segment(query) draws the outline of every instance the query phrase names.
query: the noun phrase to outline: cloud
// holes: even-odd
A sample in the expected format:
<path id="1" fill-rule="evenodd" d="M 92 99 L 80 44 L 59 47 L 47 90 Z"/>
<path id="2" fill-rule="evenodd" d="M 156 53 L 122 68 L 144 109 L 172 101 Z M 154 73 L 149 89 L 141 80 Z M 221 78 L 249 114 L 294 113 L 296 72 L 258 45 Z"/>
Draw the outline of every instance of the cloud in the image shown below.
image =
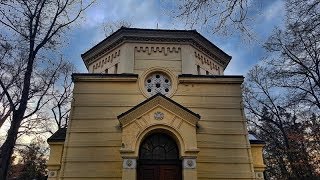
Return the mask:
<path id="1" fill-rule="evenodd" d="M 140 27 L 151 28 L 155 28 L 156 21 L 159 19 L 159 14 L 160 10 L 156 4 L 156 0 L 150 0 L 146 1 L 140 0 L 121 0 L 113 1 L 108 0 L 104 1 L 100 1 L 93 5 L 86 13 L 86 20 L 84 24 L 83 22 L 82 28 L 86 28 L 97 27 L 101 26 L 104 22 L 113 21 L 124 19 L 129 20 L 135 25 Z"/>
<path id="2" fill-rule="evenodd" d="M 105 37 L 104 33 L 102 29 L 104 23 L 109 21 L 127 20 L 133 24 L 133 27 L 140 28 L 157 28 L 158 23 L 158 28 L 167 29 L 185 29 L 184 23 L 180 21 L 176 21 L 169 17 L 166 13 L 168 13 L 167 7 L 160 6 L 162 1 L 156 0 L 119 0 L 115 1 L 111 0 L 105 0 L 103 1 L 96 1 L 98 2 L 85 13 L 86 21 L 79 26 L 72 34 L 70 41 L 70 46 L 65 50 L 66 54 L 79 68 L 80 72 L 86 72 L 85 66 L 84 66 L 80 55 L 104 39 Z M 236 34 L 231 36 L 220 36 L 209 31 L 198 31 L 223 50 L 233 57 L 224 74 L 244 74 L 255 64 L 259 61 L 263 55 L 263 49 L 261 48 L 261 44 L 256 43 L 250 44 L 245 44 L 241 39 L 240 35 Z M 256 20 L 250 24 L 249 24 L 262 42 L 270 35 L 274 26 L 281 25 L 284 15 L 284 2 L 281 0 L 277 0 L 273 1 L 265 1 L 258 3 L 254 3 L 250 1 L 250 7 Z"/>
<path id="3" fill-rule="evenodd" d="M 271 21 L 277 18 L 282 17 L 283 17 L 285 12 L 284 9 L 285 9 L 284 5 L 285 5 L 283 0 L 278 0 L 274 2 L 265 9 L 263 13 L 264 17 L 265 20 L 267 21 Z"/>

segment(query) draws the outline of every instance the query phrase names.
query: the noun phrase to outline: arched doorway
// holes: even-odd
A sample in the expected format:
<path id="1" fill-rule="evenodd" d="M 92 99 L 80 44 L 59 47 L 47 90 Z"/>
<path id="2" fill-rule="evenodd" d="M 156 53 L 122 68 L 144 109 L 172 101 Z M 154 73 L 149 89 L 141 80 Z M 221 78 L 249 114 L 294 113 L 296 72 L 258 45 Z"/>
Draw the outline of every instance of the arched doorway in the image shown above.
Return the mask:
<path id="1" fill-rule="evenodd" d="M 171 137 L 166 134 L 162 133 L 155 133 L 148 136 L 141 144 L 139 149 L 138 172 L 137 171 L 138 176 L 138 180 L 181 180 L 181 162 L 179 159 L 179 150 L 177 145 L 175 141 Z"/>

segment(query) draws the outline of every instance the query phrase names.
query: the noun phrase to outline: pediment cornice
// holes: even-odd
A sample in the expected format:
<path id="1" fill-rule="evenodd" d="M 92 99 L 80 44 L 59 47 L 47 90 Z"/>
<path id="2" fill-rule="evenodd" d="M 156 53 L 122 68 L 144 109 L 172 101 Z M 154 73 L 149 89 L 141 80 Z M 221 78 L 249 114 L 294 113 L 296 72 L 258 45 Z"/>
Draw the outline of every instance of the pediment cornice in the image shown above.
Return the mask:
<path id="1" fill-rule="evenodd" d="M 125 126 L 135 120 L 140 118 L 151 110 L 156 109 L 154 108 L 160 107 L 165 109 L 175 115 L 186 121 L 194 126 L 196 126 L 197 123 L 201 116 L 193 112 L 172 100 L 161 94 L 157 94 L 146 100 L 134 107 L 118 116 L 118 120 L 120 121 L 121 126 Z"/>

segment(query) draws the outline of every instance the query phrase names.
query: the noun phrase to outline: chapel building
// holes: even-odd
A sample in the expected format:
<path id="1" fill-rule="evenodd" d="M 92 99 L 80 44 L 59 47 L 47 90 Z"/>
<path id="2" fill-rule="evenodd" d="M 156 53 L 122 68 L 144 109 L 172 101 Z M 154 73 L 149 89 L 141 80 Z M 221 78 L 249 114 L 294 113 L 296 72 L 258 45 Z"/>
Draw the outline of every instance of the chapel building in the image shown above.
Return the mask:
<path id="1" fill-rule="evenodd" d="M 48 163 L 48 180 L 180 180 L 239 179 L 263 179 L 263 172 L 265 168 L 262 157 L 263 142 L 255 138 L 253 134 L 248 133 L 243 110 L 241 87 L 243 76 L 224 75 L 224 71 L 230 61 L 231 57 L 205 38 L 195 30 L 173 30 L 121 28 L 85 53 L 81 55 L 89 73 L 73 74 L 74 90 L 69 123 L 67 129 L 61 129 L 48 139 L 50 147 L 50 157 Z"/>

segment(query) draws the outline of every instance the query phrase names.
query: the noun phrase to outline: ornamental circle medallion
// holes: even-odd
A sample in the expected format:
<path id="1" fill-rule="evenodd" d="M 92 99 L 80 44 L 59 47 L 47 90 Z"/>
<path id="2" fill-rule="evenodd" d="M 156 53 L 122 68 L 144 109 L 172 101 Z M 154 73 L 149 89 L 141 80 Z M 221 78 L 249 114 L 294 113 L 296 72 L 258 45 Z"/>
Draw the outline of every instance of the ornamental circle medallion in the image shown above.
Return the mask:
<path id="1" fill-rule="evenodd" d="M 162 120 L 164 117 L 164 113 L 160 112 L 155 112 L 154 114 L 154 118 L 157 120 Z"/>
<path id="2" fill-rule="evenodd" d="M 132 160 L 131 161 L 130 159 L 126 161 L 127 166 L 130 167 L 131 167 L 133 163 Z"/>
<path id="3" fill-rule="evenodd" d="M 184 159 L 183 162 L 183 167 L 187 169 L 192 169 L 196 168 L 196 160 L 194 159 Z"/>
<path id="4" fill-rule="evenodd" d="M 56 172 L 54 171 L 49 171 L 49 175 L 47 176 L 51 177 L 55 177 L 56 176 Z"/>
<path id="5" fill-rule="evenodd" d="M 160 93 L 164 95 L 166 95 L 171 91 L 172 87 L 172 83 L 170 78 L 166 75 L 160 72 L 155 72 L 146 77 L 144 84 L 145 88 L 147 93 L 152 96 L 158 93 Z"/>
<path id="6" fill-rule="evenodd" d="M 193 166 L 193 161 L 192 160 L 188 160 L 187 163 L 188 166 L 191 167 Z"/>

